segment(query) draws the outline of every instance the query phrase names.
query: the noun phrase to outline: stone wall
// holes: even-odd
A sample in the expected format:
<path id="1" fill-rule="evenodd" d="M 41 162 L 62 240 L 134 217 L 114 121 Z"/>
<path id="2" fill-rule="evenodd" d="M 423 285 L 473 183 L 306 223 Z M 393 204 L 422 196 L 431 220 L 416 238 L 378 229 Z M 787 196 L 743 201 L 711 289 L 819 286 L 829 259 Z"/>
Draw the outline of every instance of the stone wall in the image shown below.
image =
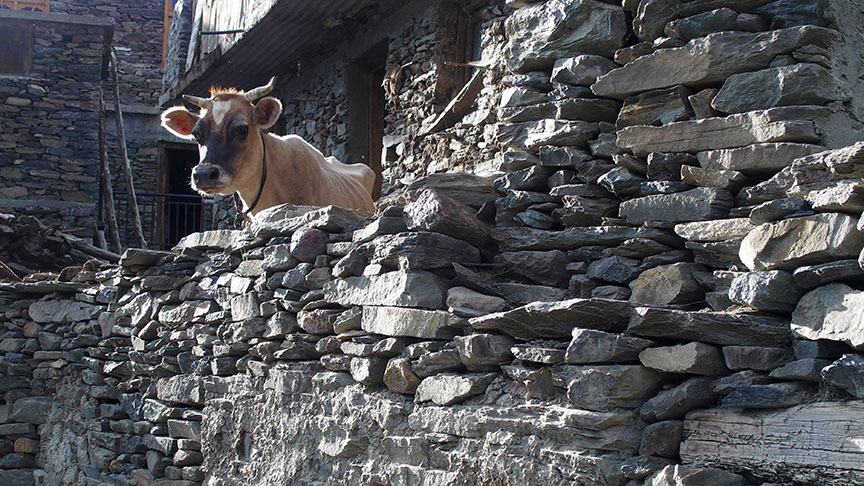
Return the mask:
<path id="1" fill-rule="evenodd" d="M 87 265 L 61 281 L 2 286 L 0 483 L 56 485 L 125 484 L 171 486 L 255 484 L 594 485 L 625 486 L 863 484 L 864 350 L 860 324 L 864 289 L 864 238 L 860 134 L 853 63 L 840 2 L 722 2 L 650 0 L 617 4 L 572 0 L 547 0 L 518 9 L 502 24 L 508 43 L 500 47 L 509 68 L 494 115 L 494 157 L 505 172 L 491 175 L 431 174 L 386 197 L 369 220 L 337 208 L 274 208 L 260 213 L 251 228 L 191 234 L 171 252 L 128 250 L 118 266 Z"/>

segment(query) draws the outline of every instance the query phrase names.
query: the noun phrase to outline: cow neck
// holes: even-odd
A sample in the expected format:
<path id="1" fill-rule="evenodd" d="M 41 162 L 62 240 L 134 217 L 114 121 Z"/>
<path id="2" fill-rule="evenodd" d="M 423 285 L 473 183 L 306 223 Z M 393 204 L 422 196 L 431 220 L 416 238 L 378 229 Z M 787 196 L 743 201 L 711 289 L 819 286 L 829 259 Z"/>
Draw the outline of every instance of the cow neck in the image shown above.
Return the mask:
<path id="1" fill-rule="evenodd" d="M 266 144 L 266 132 L 259 130 L 262 143 L 262 168 L 260 184 L 258 192 L 255 198 L 248 208 L 243 213 L 244 216 L 248 215 L 257 205 L 262 195 L 267 178 Z"/>

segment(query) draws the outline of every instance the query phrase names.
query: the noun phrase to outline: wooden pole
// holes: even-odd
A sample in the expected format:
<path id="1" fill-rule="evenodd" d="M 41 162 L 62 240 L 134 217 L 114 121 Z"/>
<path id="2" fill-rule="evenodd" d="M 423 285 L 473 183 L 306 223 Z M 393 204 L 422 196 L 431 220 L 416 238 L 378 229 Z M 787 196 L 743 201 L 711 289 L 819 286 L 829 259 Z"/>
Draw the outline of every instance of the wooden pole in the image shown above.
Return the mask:
<path id="1" fill-rule="evenodd" d="M 101 176 L 103 181 L 102 185 L 102 208 L 100 208 L 105 220 L 105 225 L 107 232 L 111 251 L 117 253 L 121 253 L 121 247 L 114 205 L 114 201 L 110 170 L 108 165 L 107 146 L 105 132 L 105 107 L 102 87 L 98 86 L 99 98 L 99 126 L 98 130 L 100 154 Z"/>
<path id="2" fill-rule="evenodd" d="M 135 191 L 130 162 L 128 157 L 124 125 L 120 102 L 118 75 L 118 67 L 116 54 L 112 45 L 111 50 L 111 57 L 115 111 L 115 116 L 117 128 L 119 149 L 122 157 L 122 167 L 125 179 L 129 201 L 129 216 L 131 220 L 137 242 L 139 248 L 146 249 L 147 243 L 143 234 L 140 214 Z"/>

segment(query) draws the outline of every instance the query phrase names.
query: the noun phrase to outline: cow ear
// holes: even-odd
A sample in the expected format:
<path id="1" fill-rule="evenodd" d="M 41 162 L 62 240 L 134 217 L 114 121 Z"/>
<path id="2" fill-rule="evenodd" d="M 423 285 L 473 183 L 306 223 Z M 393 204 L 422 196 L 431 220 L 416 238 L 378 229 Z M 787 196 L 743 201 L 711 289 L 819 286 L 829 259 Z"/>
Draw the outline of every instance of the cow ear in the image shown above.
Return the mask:
<path id="1" fill-rule="evenodd" d="M 191 113 L 185 107 L 173 107 L 162 113 L 161 121 L 162 126 L 175 135 L 181 138 L 188 139 L 195 138 L 191 135 L 195 125 L 198 121 L 199 117 Z"/>
<path id="2" fill-rule="evenodd" d="M 282 108 L 281 102 L 277 99 L 272 97 L 266 97 L 258 101 L 254 109 L 253 116 L 255 125 L 262 129 L 266 129 L 272 126 L 277 120 L 281 112 Z"/>

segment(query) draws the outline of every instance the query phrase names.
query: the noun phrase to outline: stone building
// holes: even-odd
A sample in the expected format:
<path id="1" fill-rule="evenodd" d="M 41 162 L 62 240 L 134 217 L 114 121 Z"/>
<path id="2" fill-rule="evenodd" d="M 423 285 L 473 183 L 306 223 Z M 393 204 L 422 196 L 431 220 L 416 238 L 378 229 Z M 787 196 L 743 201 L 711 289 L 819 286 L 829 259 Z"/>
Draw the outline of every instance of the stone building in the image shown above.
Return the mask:
<path id="1" fill-rule="evenodd" d="M 128 152 L 137 189 L 140 193 L 148 240 L 156 237 L 155 227 L 160 217 L 153 198 L 145 194 L 158 192 L 157 170 L 159 141 L 167 137 L 158 129 L 158 98 L 161 86 L 163 29 L 166 0 L 117 1 L 99 0 L 46 0 L 38 2 L 4 2 L 0 14 L 3 36 L 0 106 L 0 172 L 0 210 L 20 214 L 32 214 L 47 223 L 62 224 L 66 230 L 83 237 L 92 237 L 100 195 L 100 179 L 98 137 L 98 88 L 102 86 L 107 109 L 106 127 L 112 176 L 123 242 L 133 241 L 128 230 L 126 200 L 114 119 L 113 85 L 109 69 L 110 49 L 114 49 L 118 60 L 121 108 L 124 118 Z"/>

